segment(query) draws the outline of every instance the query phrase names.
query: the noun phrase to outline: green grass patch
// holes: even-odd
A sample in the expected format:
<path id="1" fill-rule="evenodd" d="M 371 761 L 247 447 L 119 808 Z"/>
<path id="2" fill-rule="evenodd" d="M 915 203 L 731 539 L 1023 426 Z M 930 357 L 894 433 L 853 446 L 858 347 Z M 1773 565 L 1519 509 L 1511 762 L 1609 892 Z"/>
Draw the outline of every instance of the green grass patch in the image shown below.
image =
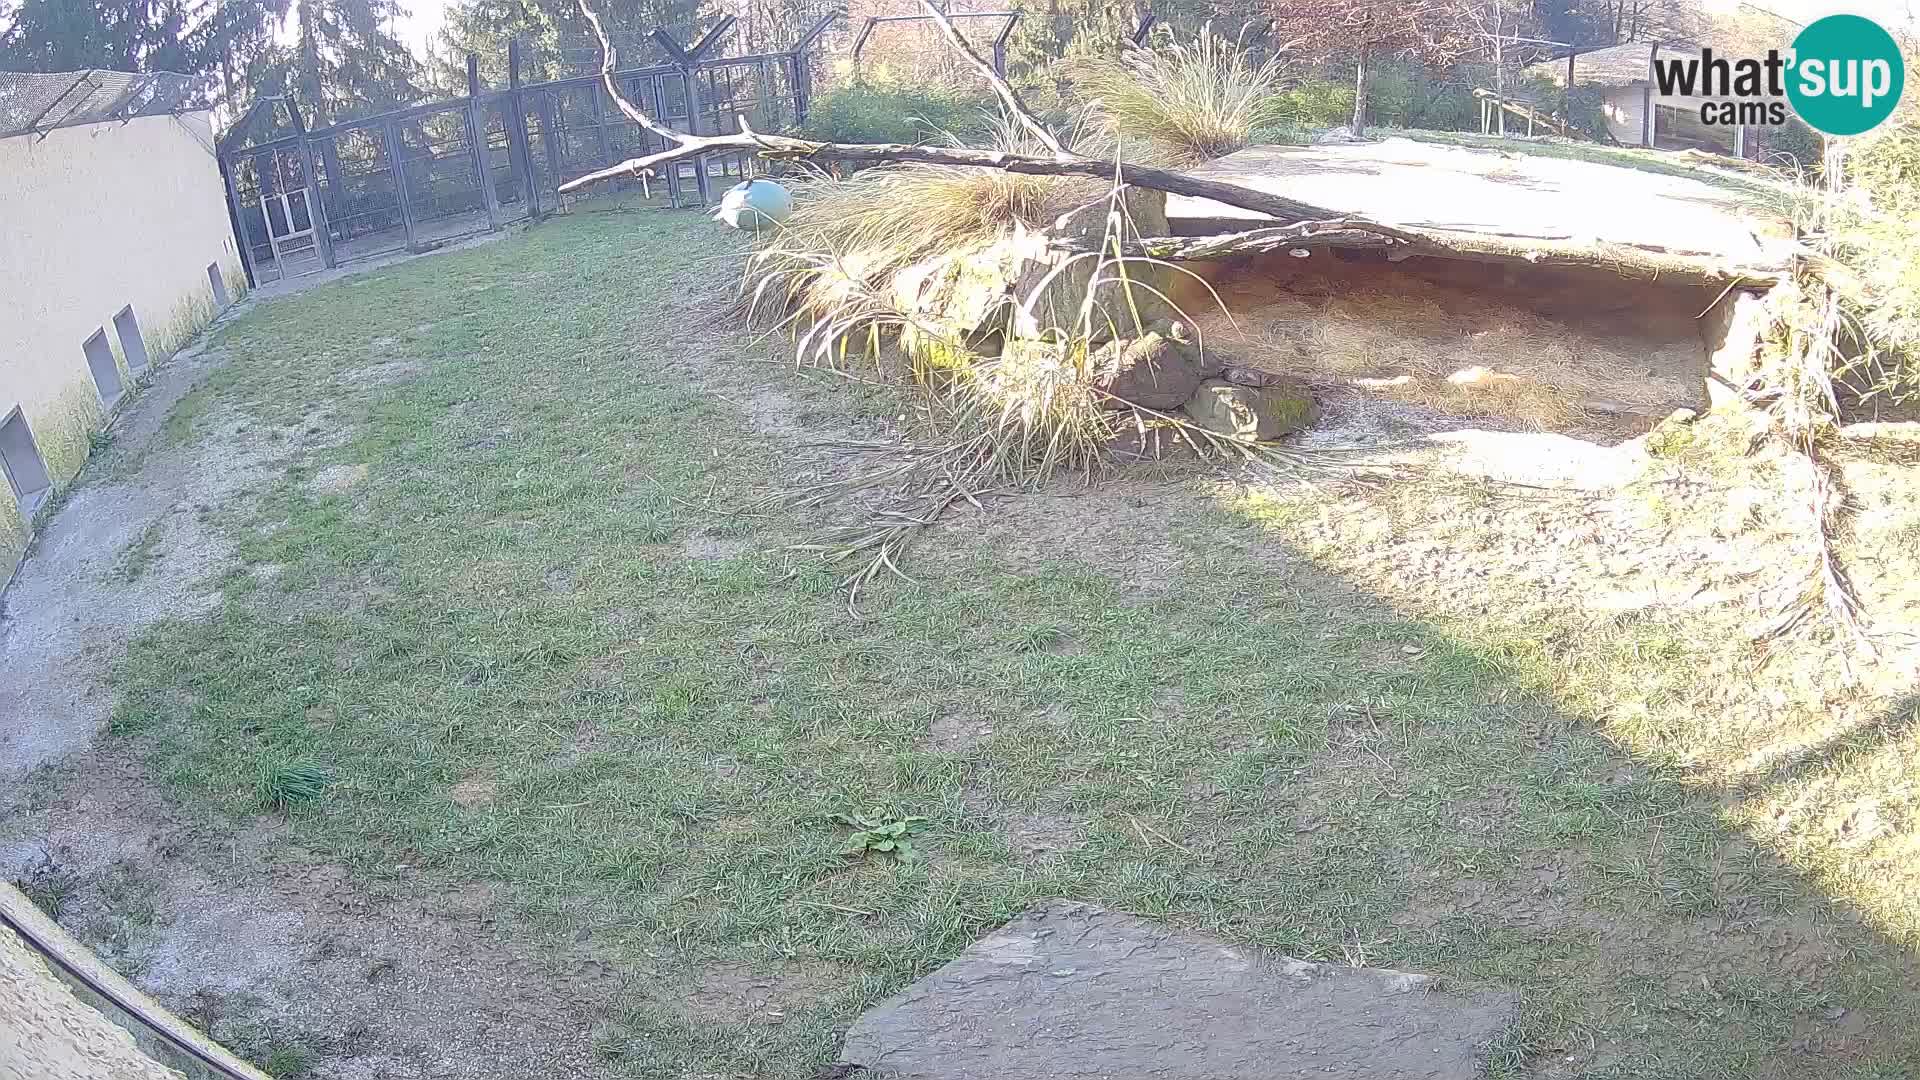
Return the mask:
<path id="1" fill-rule="evenodd" d="M 1156 588 L 1138 588 L 1094 541 L 1067 537 L 1041 554 L 997 544 L 915 562 L 916 581 L 875 592 L 854 620 L 827 570 L 767 553 L 804 526 L 775 518 L 714 515 L 791 482 L 803 454 L 791 438 L 754 431 L 736 403 L 760 379 L 821 420 L 863 412 L 868 392 L 725 363 L 762 353 L 710 315 L 731 240 L 694 215 L 577 213 L 503 242 L 378 271 L 254 309 L 221 332 L 232 354 L 191 408 L 284 428 L 322 411 L 348 438 L 290 466 L 252 510 L 231 516 L 243 564 L 213 615 L 154 626 L 118 664 L 115 726 L 180 800 L 218 820 L 289 804 L 288 839 L 391 891 L 422 880 L 499 882 L 544 933 L 590 925 L 612 961 L 664 956 L 692 987 L 716 965 L 802 964 L 824 974 L 775 1027 L 702 1012 L 697 992 L 636 1002 L 594 1044 L 599 1057 L 641 1077 L 710 1072 L 803 1077 L 831 1059 L 837 1034 L 858 1010 L 951 957 L 986 929 L 1052 896 L 1092 901 L 1307 958 L 1410 968 L 1519 987 L 1528 1000 L 1524 1023 L 1489 1059 L 1509 1076 L 1572 1055 L 1582 1076 L 1747 1077 L 1819 1019 L 1821 979 L 1761 949 L 1711 953 L 1712 929 L 1752 918 L 1756 895 L 1796 912 L 1821 902 L 1793 873 L 1756 857 L 1713 800 L 1657 764 L 1636 763 L 1554 702 L 1525 643 L 1458 641 L 1264 542 L 1261 523 L 1200 514 Z M 1888 1033 L 1822 1075 L 1875 1076 L 1912 1042 L 1912 993 L 1858 925 L 1832 931 L 1858 948 L 1851 970 Z M 849 843 L 848 815 L 858 833 L 910 840 L 914 858 Z M 1645 971 L 1714 971 L 1707 987 L 1647 984 Z M 328 466 L 361 466 L 366 476 L 347 489 L 316 483 Z M 688 541 L 716 535 L 748 542 L 737 555 Z"/>

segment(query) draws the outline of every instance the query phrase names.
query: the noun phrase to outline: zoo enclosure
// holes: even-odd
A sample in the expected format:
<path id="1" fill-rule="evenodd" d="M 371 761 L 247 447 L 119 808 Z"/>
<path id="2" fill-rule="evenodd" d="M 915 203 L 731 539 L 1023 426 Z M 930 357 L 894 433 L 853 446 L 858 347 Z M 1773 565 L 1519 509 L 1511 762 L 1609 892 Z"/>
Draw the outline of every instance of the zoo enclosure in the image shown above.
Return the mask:
<path id="1" fill-rule="evenodd" d="M 219 164 L 246 271 L 255 286 L 396 252 L 420 252 L 520 221 L 537 220 L 563 206 L 558 186 L 573 176 L 667 148 L 667 142 L 627 118 L 609 98 L 598 74 L 522 85 L 520 49 L 515 41 L 509 49 L 509 87 L 490 91 L 480 87 L 476 58 L 469 56 L 467 97 L 417 105 L 309 130 L 291 98 L 264 98 L 238 120 L 217 146 Z M 758 130 L 775 130 L 804 121 L 813 92 L 812 46 L 842 13 L 821 18 L 789 51 L 730 57 L 711 55 L 736 20 L 727 16 L 692 47 L 683 47 L 663 29 L 651 33 L 671 63 L 613 73 L 629 101 L 670 127 L 696 135 L 731 130 L 737 115 L 746 115 Z M 750 175 L 752 154 L 732 151 L 707 154 L 665 169 L 665 197 L 673 207 L 711 202 L 712 182 Z M 653 179 L 622 181 L 652 193 Z"/>

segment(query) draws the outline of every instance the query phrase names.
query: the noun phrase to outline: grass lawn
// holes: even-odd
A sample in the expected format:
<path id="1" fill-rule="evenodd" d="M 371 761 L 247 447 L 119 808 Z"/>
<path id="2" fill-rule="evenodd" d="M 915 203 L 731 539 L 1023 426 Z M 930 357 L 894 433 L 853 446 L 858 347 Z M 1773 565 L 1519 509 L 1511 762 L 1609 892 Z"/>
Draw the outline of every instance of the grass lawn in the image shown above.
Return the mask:
<path id="1" fill-rule="evenodd" d="M 1527 642 L 1449 630 L 1375 596 L 1291 544 L 1286 525 L 1176 487 L 1119 480 L 1093 525 L 1066 499 L 1027 498 L 915 548 L 914 582 L 875 589 L 851 618 L 832 572 L 777 550 L 815 522 L 724 513 L 833 464 L 807 440 L 878 426 L 901 409 L 890 391 L 790 372 L 722 313 L 732 239 L 695 214 L 579 212 L 487 246 L 377 271 L 259 307 L 221 331 L 232 360 L 181 405 L 178 439 L 217 439 L 227 417 L 260 432 L 337 428 L 340 438 L 226 517 L 242 556 L 212 617 L 165 622 L 143 634 L 117 668 L 114 733 L 181 804 L 216 820 L 285 814 L 290 844 L 388 890 L 495 883 L 536 938 L 590 934 L 612 963 L 658 973 L 616 1001 L 596 1050 L 633 1076 L 811 1075 L 856 1012 L 950 957 L 987 928 L 1050 896 L 1092 901 L 1302 957 L 1426 971 L 1523 990 L 1523 1022 L 1488 1057 L 1492 1076 L 1906 1078 L 1920 1061 L 1920 1013 L 1910 954 L 1730 823 L 1720 794 L 1674 767 L 1629 756 Z M 911 861 L 843 855 L 854 813 L 916 824 Z M 769 979 L 782 1016 L 707 1008 L 703 991 L 743 971 Z M 1651 648 L 1618 662 L 1683 676 L 1685 653 Z"/>

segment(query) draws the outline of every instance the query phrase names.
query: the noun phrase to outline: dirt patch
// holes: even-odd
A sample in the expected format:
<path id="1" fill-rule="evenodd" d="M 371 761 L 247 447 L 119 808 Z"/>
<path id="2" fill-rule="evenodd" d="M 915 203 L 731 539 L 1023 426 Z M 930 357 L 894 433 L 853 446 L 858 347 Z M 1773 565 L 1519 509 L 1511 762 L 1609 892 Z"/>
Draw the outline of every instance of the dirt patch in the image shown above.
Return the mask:
<path id="1" fill-rule="evenodd" d="M 1323 391 L 1347 391 L 1383 401 L 1420 405 L 1452 417 L 1485 417 L 1526 429 L 1559 431 L 1616 441 L 1639 433 L 1673 409 L 1706 407 L 1706 352 L 1695 317 L 1713 298 L 1687 288 L 1657 289 L 1542 271 L 1519 274 L 1497 267 L 1413 258 L 1401 263 L 1348 261 L 1323 252 L 1306 259 L 1274 256 L 1203 269 L 1220 302 L 1194 283 L 1185 282 L 1177 299 L 1194 320 L 1207 350 L 1243 367 L 1304 379 Z"/>
<path id="2" fill-rule="evenodd" d="M 367 479 L 370 469 L 364 464 L 336 464 L 321 469 L 309 481 L 309 489 L 318 495 L 341 494 L 347 492 Z"/>
<path id="3" fill-rule="evenodd" d="M 820 964 L 760 968 L 735 964 L 716 964 L 702 971 L 684 1002 L 690 1013 L 722 1024 L 779 1023 L 790 1010 L 806 1006 L 835 993 L 845 976 L 836 966 Z"/>
<path id="4" fill-rule="evenodd" d="M 201 418 L 206 435 L 187 446 L 167 439 L 162 422 L 166 410 L 228 360 L 225 353 L 198 351 L 160 367 L 151 386 L 121 419 L 111 457 L 85 475 L 62 510 L 45 527 L 6 595 L 0 622 L 0 779 L 14 779 L 87 743 L 108 718 L 112 699 L 100 682 L 107 666 L 131 637 L 158 620 L 204 613 L 219 600 L 211 581 L 231 557 L 233 540 L 208 512 L 229 506 L 268 484 L 294 446 L 269 442 L 237 415 L 217 414 Z M 151 550 L 138 575 L 116 573 L 124 553 L 138 546 L 143 536 L 163 534 L 167 541 Z"/>
<path id="5" fill-rule="evenodd" d="M 392 385 L 415 378 L 425 370 L 425 364 L 414 360 L 392 359 L 343 372 L 339 377 L 347 383 L 362 387 L 374 387 Z"/>
<path id="6" fill-rule="evenodd" d="M 936 749 L 949 753 L 965 751 L 981 743 L 993 734 L 994 729 L 989 722 L 977 717 L 964 716 L 943 713 L 933 719 L 929 731 L 929 743 Z"/>
<path id="7" fill-rule="evenodd" d="M 1083 827 L 1068 818 L 1046 814 L 1032 814 L 1014 818 L 1006 824 L 1005 831 L 1009 844 L 1022 862 L 1037 863 L 1059 858 L 1083 840 Z"/>
<path id="8" fill-rule="evenodd" d="M 490 805 L 494 800 L 496 793 L 496 784 L 493 778 L 475 775 L 464 778 L 453 786 L 449 793 L 450 800 L 464 809 L 475 809 Z"/>
<path id="9" fill-rule="evenodd" d="M 508 917 L 493 886 L 435 888 L 402 878 L 392 890 L 353 883 L 338 867 L 309 863 L 276 844 L 280 830 L 268 820 L 251 829 L 207 828 L 182 820 L 149 789 L 137 764 L 88 751 L 59 768 L 64 804 L 15 815 L 0 832 L 0 871 L 21 879 L 57 866 L 64 881 L 60 922 L 170 1008 L 209 1027 L 215 1038 L 250 1051 L 263 1027 L 329 1060 L 325 1075 L 339 1078 L 601 1076 L 589 1047 L 595 1023 L 616 1011 L 629 974 L 581 945 L 546 940 Z"/>
<path id="10" fill-rule="evenodd" d="M 750 544 L 742 540 L 714 537 L 703 534 L 693 534 L 684 539 L 681 546 L 682 551 L 688 558 L 707 560 L 721 560 L 735 558 L 750 550 Z"/>

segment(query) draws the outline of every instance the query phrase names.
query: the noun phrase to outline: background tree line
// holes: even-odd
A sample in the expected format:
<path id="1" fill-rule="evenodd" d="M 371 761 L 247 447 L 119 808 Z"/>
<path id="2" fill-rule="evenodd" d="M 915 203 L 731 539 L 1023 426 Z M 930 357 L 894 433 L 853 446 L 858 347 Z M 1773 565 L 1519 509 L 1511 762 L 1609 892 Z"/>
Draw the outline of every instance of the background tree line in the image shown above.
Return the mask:
<path id="1" fill-rule="evenodd" d="M 86 68 L 179 72 L 195 77 L 204 97 L 232 117 L 259 97 L 292 93 L 311 123 L 322 124 L 466 91 L 466 56 L 475 54 L 487 85 L 506 83 L 508 42 L 523 41 L 523 78 L 535 81 L 588 73 L 598 65 L 597 47 L 573 0 L 453 0 L 438 37 L 419 53 L 395 36 L 402 0 L 0 0 L 0 71 L 62 71 Z M 1488 84 L 1551 50 L 1539 40 L 1591 45 L 1648 39 L 1696 39 L 1726 32 L 1689 0 L 1153 0 L 1152 9 L 1165 31 L 1186 38 L 1208 25 L 1257 49 L 1281 49 L 1326 77 L 1306 92 L 1320 112 L 1342 108 L 1410 125 L 1463 126 L 1476 116 L 1469 83 Z M 664 60 L 648 34 L 660 26 L 689 42 L 726 13 L 739 19 L 726 44 L 735 53 L 786 48 L 836 0 L 602 0 L 600 7 L 626 67 Z M 1042 85 L 1077 55 L 1113 52 L 1138 23 L 1145 4 L 1090 0 L 1010 0 L 1024 13 L 1009 51 L 1016 77 Z M 915 12 L 916 0 L 851 0 L 850 25 L 870 15 Z M 896 55 L 923 46 L 908 27 L 886 33 Z M 1003 0 L 952 0 L 952 11 L 1001 9 Z M 875 55 L 886 57 L 889 45 L 876 41 Z"/>

